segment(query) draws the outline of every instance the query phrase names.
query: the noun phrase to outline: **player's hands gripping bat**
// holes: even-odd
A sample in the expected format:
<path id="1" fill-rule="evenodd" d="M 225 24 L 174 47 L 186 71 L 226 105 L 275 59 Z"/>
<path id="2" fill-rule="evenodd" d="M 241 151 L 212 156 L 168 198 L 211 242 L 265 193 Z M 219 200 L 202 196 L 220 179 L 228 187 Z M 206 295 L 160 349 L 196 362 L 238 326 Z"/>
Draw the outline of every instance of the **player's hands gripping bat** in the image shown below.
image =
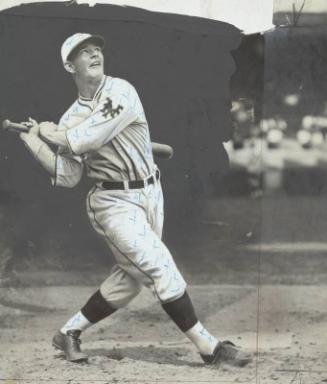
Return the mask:
<path id="1" fill-rule="evenodd" d="M 31 124 L 26 122 L 27 123 L 15 123 L 10 121 L 10 120 L 7 119 L 2 122 L 2 124 L 3 130 L 7 132 L 13 132 L 18 133 L 25 132 L 29 132 L 29 131 Z"/>
<path id="2" fill-rule="evenodd" d="M 16 123 L 9 120 L 8 119 L 4 120 L 2 124 L 4 131 L 8 132 L 12 132 L 19 133 L 19 134 L 23 133 L 27 134 L 28 133 L 32 133 L 38 135 L 39 133 L 39 126 L 37 122 L 33 119 L 31 118 L 30 117 L 28 122 Z"/>
<path id="3" fill-rule="evenodd" d="M 47 134 L 51 133 L 52 131 L 56 131 L 57 127 L 54 123 L 48 122 L 44 122 L 39 124 L 33 119 L 29 118 L 29 122 L 16 123 L 9 120 L 4 120 L 2 124 L 4 131 L 11 132 L 20 133 L 33 133 L 37 135 L 41 134 L 42 139 L 47 140 Z M 173 154 L 173 149 L 170 145 L 152 142 L 152 149 L 153 155 L 159 158 L 168 159 L 172 158 Z"/>

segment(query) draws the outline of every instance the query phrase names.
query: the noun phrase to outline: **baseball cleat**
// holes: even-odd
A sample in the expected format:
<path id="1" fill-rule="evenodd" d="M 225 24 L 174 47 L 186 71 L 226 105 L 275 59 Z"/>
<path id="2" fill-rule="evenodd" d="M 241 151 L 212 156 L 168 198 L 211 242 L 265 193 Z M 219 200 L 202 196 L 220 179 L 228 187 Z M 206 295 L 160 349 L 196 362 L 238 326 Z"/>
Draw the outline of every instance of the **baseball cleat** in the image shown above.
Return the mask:
<path id="1" fill-rule="evenodd" d="M 53 336 L 52 343 L 53 347 L 64 352 L 65 356 L 68 361 L 75 362 L 80 362 L 87 361 L 88 355 L 82 352 L 80 348 L 81 341 L 79 338 L 81 331 L 77 330 L 69 330 L 66 335 L 59 331 Z"/>
<path id="2" fill-rule="evenodd" d="M 201 357 L 206 364 L 213 365 L 219 365 L 223 363 L 229 364 L 235 366 L 242 367 L 252 361 L 252 357 L 250 353 L 244 352 L 238 349 L 232 342 L 228 341 L 223 341 L 218 343 L 212 355 L 206 355 L 200 354 Z"/>

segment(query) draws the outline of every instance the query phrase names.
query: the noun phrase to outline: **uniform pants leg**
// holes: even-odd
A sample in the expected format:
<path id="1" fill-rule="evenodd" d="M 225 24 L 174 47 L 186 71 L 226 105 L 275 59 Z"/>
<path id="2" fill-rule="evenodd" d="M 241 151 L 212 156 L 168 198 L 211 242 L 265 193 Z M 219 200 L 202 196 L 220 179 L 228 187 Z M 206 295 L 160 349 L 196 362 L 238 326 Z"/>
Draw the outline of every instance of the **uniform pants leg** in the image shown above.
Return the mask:
<path id="1" fill-rule="evenodd" d="M 156 209 L 159 205 L 156 199 L 162 199 L 161 186 L 156 184 L 137 191 L 109 191 L 96 187 L 91 190 L 88 196 L 88 213 L 92 224 L 96 231 L 104 237 L 116 260 L 117 264 L 112 273 L 101 287 L 101 292 L 107 301 L 114 307 L 118 308 L 124 306 L 139 293 L 141 286 L 149 287 L 159 302 L 164 303 L 175 300 L 185 293 L 186 284 L 177 267 L 169 251 L 160 238 L 161 233 L 160 225 L 155 227 L 154 222 L 157 214 Z"/>

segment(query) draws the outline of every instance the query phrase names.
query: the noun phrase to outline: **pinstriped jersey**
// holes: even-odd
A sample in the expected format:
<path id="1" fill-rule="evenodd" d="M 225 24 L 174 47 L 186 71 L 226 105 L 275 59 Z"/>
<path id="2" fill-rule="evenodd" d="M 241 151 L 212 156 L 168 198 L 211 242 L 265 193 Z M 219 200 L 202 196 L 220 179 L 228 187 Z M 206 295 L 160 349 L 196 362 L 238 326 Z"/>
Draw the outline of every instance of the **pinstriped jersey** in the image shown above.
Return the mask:
<path id="1" fill-rule="evenodd" d="M 99 88 L 92 99 L 86 99 L 80 96 L 61 118 L 57 130 L 64 130 L 70 149 L 68 157 L 85 164 L 87 175 L 97 181 L 115 181 L 144 179 L 154 172 L 155 166 L 152 153 L 151 142 L 148 125 L 142 105 L 135 88 L 129 83 L 123 79 L 104 76 Z M 63 155 L 67 160 L 67 150 L 62 148 L 59 152 L 59 159 Z M 61 167 L 60 173 L 65 173 L 65 167 Z"/>

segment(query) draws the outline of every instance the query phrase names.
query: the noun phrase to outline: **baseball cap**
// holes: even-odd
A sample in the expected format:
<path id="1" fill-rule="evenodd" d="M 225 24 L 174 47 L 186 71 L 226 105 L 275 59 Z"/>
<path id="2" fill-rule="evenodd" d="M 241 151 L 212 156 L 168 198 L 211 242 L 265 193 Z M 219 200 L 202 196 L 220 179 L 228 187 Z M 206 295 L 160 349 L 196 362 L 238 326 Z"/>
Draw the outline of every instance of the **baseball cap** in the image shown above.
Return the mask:
<path id="1" fill-rule="evenodd" d="M 64 64 L 66 63 L 71 53 L 81 44 L 87 41 L 95 42 L 97 44 L 102 48 L 104 47 L 105 41 L 103 37 L 99 35 L 94 35 L 87 33 L 77 33 L 67 38 L 62 45 L 61 50 L 61 55 L 63 63 Z"/>

